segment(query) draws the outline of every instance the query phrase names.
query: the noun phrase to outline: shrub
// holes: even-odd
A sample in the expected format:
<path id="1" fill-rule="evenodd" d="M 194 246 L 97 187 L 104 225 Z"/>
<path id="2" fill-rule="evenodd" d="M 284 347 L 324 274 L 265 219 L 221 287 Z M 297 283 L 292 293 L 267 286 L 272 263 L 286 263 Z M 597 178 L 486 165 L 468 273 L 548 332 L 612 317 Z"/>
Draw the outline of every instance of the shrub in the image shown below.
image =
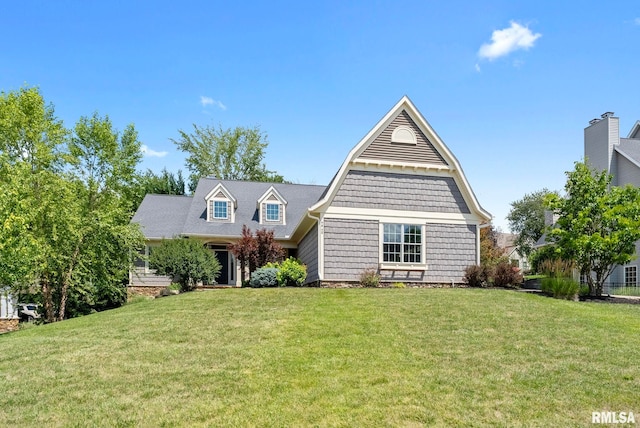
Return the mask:
<path id="1" fill-rule="evenodd" d="M 520 272 L 519 268 L 513 266 L 507 261 L 500 261 L 496 266 L 494 270 L 493 277 L 493 282 L 494 286 L 499 287 L 508 287 L 506 286 L 516 287 L 523 282 L 523 278 Z"/>
<path id="2" fill-rule="evenodd" d="M 276 287 L 278 284 L 277 277 L 278 269 L 271 267 L 264 267 L 256 270 L 252 274 L 249 282 L 250 286 L 255 288 L 266 287 Z"/>
<path id="3" fill-rule="evenodd" d="M 380 283 L 380 276 L 375 268 L 368 268 L 363 271 L 360 276 L 360 284 L 364 287 L 378 287 Z"/>
<path id="4" fill-rule="evenodd" d="M 556 298 L 571 300 L 575 299 L 580 289 L 580 284 L 572 279 L 564 277 L 546 277 L 541 280 L 541 290 L 546 293 Z"/>
<path id="5" fill-rule="evenodd" d="M 406 284 L 405 284 L 402 282 L 396 282 L 391 285 L 392 288 L 406 288 Z"/>
<path id="6" fill-rule="evenodd" d="M 279 286 L 302 286 L 307 276 L 307 270 L 305 265 L 298 260 L 290 256 L 289 258 L 280 263 L 278 267 L 277 279 Z"/>
<path id="7" fill-rule="evenodd" d="M 166 275 L 173 279 L 175 278 L 179 279 L 181 292 L 194 290 L 199 282 L 208 283 L 213 283 L 215 279 L 219 274 L 221 266 L 214 254 L 209 250 L 203 246 L 202 242 L 192 239 L 186 239 L 177 237 L 173 239 L 163 240 L 159 246 L 154 248 L 149 257 L 149 264 L 152 269 L 156 269 L 159 275 Z"/>
<path id="8" fill-rule="evenodd" d="M 489 279 L 490 275 L 490 269 L 485 265 L 469 265 L 465 270 L 464 279 L 467 284 L 471 287 L 485 287 Z"/>
<path id="9" fill-rule="evenodd" d="M 574 267 L 574 263 L 570 261 L 566 261 L 561 259 L 547 259 L 539 264 L 539 271 L 545 275 L 554 277 L 569 278 L 573 275 Z"/>

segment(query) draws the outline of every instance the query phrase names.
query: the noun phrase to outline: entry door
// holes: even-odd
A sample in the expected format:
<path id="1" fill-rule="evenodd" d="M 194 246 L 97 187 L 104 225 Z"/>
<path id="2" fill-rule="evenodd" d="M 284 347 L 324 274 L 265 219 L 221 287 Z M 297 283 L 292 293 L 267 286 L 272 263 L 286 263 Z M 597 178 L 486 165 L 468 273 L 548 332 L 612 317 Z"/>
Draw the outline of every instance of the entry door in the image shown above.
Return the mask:
<path id="1" fill-rule="evenodd" d="M 221 267 L 218 278 L 216 280 L 217 283 L 221 285 L 227 285 L 229 282 L 229 252 L 222 250 L 216 250 L 215 252 L 217 259 L 220 263 Z"/>

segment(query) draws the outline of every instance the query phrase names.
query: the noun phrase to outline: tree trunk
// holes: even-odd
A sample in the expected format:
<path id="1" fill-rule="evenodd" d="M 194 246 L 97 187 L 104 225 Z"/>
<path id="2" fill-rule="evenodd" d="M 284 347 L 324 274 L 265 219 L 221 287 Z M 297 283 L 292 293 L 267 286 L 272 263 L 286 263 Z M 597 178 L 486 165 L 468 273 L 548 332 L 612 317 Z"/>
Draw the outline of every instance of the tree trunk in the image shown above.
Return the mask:
<path id="1" fill-rule="evenodd" d="M 68 292 L 72 278 L 72 274 L 80 251 L 80 246 L 82 242 L 81 238 L 75 249 L 67 271 L 63 276 L 63 282 L 61 290 L 60 304 L 56 321 L 60 321 L 64 319 L 66 310 L 66 305 L 68 298 Z"/>
<path id="2" fill-rule="evenodd" d="M 54 320 L 53 301 L 51 289 L 48 277 L 45 274 L 41 279 L 41 286 L 43 297 L 43 301 L 45 320 L 48 322 L 53 322 Z"/>

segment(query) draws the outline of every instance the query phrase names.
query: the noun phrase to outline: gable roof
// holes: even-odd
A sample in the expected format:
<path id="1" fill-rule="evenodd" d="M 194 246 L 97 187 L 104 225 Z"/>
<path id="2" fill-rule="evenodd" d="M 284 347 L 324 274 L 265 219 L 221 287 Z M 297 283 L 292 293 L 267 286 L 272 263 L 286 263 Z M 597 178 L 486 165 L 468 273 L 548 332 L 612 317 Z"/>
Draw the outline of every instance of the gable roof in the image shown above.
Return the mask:
<path id="1" fill-rule="evenodd" d="M 147 195 L 131 221 L 139 223 L 146 238 L 153 239 L 170 238 L 177 235 L 209 237 L 233 238 L 241 236 L 242 226 L 245 224 L 253 230 L 264 228 L 273 230 L 276 239 L 289 239 L 295 227 L 305 215 L 308 207 L 316 202 L 325 189 L 325 186 L 224 180 L 212 178 L 201 178 L 193 196 Z M 229 223 L 207 222 L 206 215 L 207 206 L 205 197 L 211 194 L 212 190 L 222 185 L 230 194 L 235 195 L 237 207 L 235 213 L 235 222 Z M 287 201 L 287 225 L 272 225 L 260 224 L 256 203 L 271 187 Z"/>
<path id="2" fill-rule="evenodd" d="M 155 194 L 147 194 L 141 203 L 131 221 L 140 224 L 144 236 L 149 239 L 157 239 L 170 238 L 182 234 L 183 228 L 188 212 L 193 200 L 191 196 L 160 195 Z"/>
<path id="3" fill-rule="evenodd" d="M 614 146 L 614 150 L 618 153 L 626 158 L 631 162 L 640 168 L 640 139 L 629 139 L 621 138 L 619 144 Z"/>
<path id="4" fill-rule="evenodd" d="M 640 137 L 640 120 L 638 121 L 636 121 L 636 122 L 629 133 L 627 138 L 632 139 L 639 139 Z"/>
<path id="5" fill-rule="evenodd" d="M 351 166 L 358 164 L 367 165 L 371 164 L 375 165 L 396 166 L 431 171 L 448 171 L 455 179 L 470 209 L 478 215 L 486 222 L 490 221 L 492 217 L 490 213 L 482 208 L 469 184 L 457 159 L 444 143 L 426 120 L 407 96 L 403 96 L 400 100 L 349 153 L 339 170 L 320 200 L 309 209 L 310 212 L 316 212 L 321 210 L 331 202 Z M 378 144 L 376 138 L 386 131 L 390 133 L 389 128 L 393 121 L 402 116 L 407 121 L 411 121 L 417 126 L 418 132 L 416 145 L 419 149 L 419 158 L 399 158 L 393 161 L 389 161 L 382 159 L 376 159 L 371 150 L 367 151 L 372 145 Z"/>

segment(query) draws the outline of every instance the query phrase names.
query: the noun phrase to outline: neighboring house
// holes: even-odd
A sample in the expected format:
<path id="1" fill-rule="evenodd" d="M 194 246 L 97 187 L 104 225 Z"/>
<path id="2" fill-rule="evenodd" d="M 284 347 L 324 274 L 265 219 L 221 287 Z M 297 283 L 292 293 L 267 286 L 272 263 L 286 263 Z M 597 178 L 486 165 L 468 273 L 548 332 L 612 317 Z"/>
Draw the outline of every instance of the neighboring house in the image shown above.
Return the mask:
<path id="1" fill-rule="evenodd" d="M 479 229 L 490 222 L 492 216 L 480 206 L 457 160 L 408 98 L 404 96 L 352 150 L 328 186 L 263 183 L 202 178 L 192 196 L 147 195 L 132 220 L 140 224 L 147 241 L 146 254 L 164 238 L 181 237 L 200 240 L 215 252 L 223 267 L 217 283 L 221 285 L 240 286 L 239 266 L 226 247 L 239 239 L 244 223 L 253 231 L 263 228 L 273 230 L 276 241 L 308 266 L 307 284 L 357 283 L 364 269 L 375 268 L 384 282 L 400 281 L 411 284 L 453 284 L 462 282 L 465 267 L 479 263 Z M 131 287 L 156 287 L 168 284 L 168 279 L 156 276 L 142 260 L 131 274 Z"/>
<path id="2" fill-rule="evenodd" d="M 497 245 L 504 250 L 504 255 L 508 258 L 512 265 L 519 268 L 523 272 L 527 271 L 530 268 L 527 257 L 520 254 L 515 243 L 517 236 L 516 234 L 508 233 L 498 233 Z"/>
<path id="3" fill-rule="evenodd" d="M 604 170 L 613 176 L 611 185 L 622 186 L 629 184 L 640 187 L 640 121 L 636 122 L 626 138 L 621 138 L 619 128 L 619 118 L 613 116 L 613 111 L 602 114 L 600 119 L 594 119 L 589 122 L 589 126 L 584 131 L 584 154 L 590 166 L 598 170 Z M 617 266 L 604 285 L 610 287 L 616 285 L 634 286 L 638 285 L 638 268 L 639 262 L 637 258 L 625 266 Z M 640 240 L 636 245 L 636 254 L 640 254 Z"/>
<path id="4" fill-rule="evenodd" d="M 17 304 L 14 298 L 10 293 L 8 288 L 0 288 L 0 333 L 17 329 L 19 320 Z"/>

